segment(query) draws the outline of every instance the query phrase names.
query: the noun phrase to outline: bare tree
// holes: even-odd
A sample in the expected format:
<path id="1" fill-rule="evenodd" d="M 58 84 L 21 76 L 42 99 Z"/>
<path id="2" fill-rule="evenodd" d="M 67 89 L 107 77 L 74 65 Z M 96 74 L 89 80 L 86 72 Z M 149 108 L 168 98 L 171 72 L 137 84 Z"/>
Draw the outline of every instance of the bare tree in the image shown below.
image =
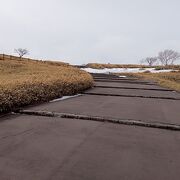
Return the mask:
<path id="1" fill-rule="evenodd" d="M 159 52 L 158 58 L 161 63 L 166 66 L 167 65 L 171 65 L 169 64 L 173 65 L 176 60 L 180 58 L 180 53 L 176 52 L 177 51 L 170 50 L 166 49 L 168 50 L 165 50 L 161 52 Z"/>
<path id="2" fill-rule="evenodd" d="M 148 57 L 146 58 L 142 60 L 141 59 L 141 63 L 148 63 L 149 66 L 153 66 L 157 61 L 158 60 L 157 57 Z"/>
<path id="3" fill-rule="evenodd" d="M 16 54 L 17 52 L 20 58 L 21 58 L 25 55 L 29 53 L 30 52 L 26 49 L 19 48 L 14 50 Z"/>

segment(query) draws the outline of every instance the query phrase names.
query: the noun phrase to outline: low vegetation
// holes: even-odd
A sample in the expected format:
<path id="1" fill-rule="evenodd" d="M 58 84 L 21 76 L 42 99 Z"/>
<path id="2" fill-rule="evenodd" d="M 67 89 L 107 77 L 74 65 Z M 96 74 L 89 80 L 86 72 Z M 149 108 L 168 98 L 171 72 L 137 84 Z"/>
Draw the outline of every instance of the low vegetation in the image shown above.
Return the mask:
<path id="1" fill-rule="evenodd" d="M 10 60 L 8 59 L 0 60 L 0 113 L 5 112 L 11 111 L 15 108 L 30 104 L 48 101 L 54 98 L 60 97 L 64 95 L 71 95 L 82 92 L 82 91 L 91 87 L 93 83 L 93 79 L 92 79 L 91 75 L 77 68 L 71 66 L 65 63 L 56 62 L 42 61 L 24 60 L 15 58 L 17 60 Z"/>
<path id="2" fill-rule="evenodd" d="M 88 68 L 98 69 L 111 68 L 145 68 L 150 66 L 141 65 L 129 64 L 106 64 L 94 63 L 90 63 L 85 66 Z"/>
<path id="3" fill-rule="evenodd" d="M 104 64 L 94 63 L 90 63 L 86 65 L 86 68 L 101 69 L 108 68 L 112 69 L 110 68 L 142 68 L 140 69 L 147 68 L 155 68 L 156 70 L 169 69 L 180 70 L 180 65 L 175 65 L 159 66 L 151 66 L 145 65 L 129 64 Z"/>
<path id="4" fill-rule="evenodd" d="M 137 77 L 139 78 L 152 80 L 157 82 L 160 86 L 172 89 L 172 90 L 176 90 L 176 91 L 180 92 L 180 71 L 177 71 L 177 72 L 155 73 L 146 72 L 142 73 L 120 73 L 120 75 L 124 75 L 132 77 Z"/>
<path id="5" fill-rule="evenodd" d="M 180 70 L 180 65 L 168 65 L 166 66 L 155 66 L 155 70 L 162 70 L 167 69 Z"/>

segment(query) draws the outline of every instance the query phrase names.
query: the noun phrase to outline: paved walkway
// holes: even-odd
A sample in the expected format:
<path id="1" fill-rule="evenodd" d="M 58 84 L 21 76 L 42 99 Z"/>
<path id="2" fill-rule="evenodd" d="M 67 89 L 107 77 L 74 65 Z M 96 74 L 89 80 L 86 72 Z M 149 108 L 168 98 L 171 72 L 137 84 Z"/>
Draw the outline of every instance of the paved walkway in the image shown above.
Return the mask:
<path id="1" fill-rule="evenodd" d="M 167 127 L 180 127 L 180 94 L 158 86 L 153 82 L 149 82 L 131 78 L 119 78 L 113 75 L 97 74 L 93 74 L 95 81 L 95 87 L 87 91 L 82 95 L 74 98 L 44 104 L 25 109 L 23 114 L 16 114 L 9 116 L 2 117 L 0 120 L 0 180 L 79 180 L 150 180 L 154 179 L 161 180 L 179 180 L 180 174 L 180 131 L 166 128 Z M 27 115 L 30 111 L 40 115 Z M 127 121 L 129 125 L 124 125 Z M 158 125 L 157 127 L 150 125 Z"/>

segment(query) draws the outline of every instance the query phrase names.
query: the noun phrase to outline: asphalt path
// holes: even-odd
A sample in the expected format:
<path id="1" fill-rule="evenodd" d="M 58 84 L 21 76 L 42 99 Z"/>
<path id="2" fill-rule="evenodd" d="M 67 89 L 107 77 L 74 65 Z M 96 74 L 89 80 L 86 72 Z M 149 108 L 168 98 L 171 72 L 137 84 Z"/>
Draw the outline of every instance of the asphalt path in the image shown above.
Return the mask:
<path id="1" fill-rule="evenodd" d="M 81 119 L 41 116 L 43 115 L 12 114 L 0 118 L 0 180 L 94 180 L 150 180 L 154 179 L 161 180 L 179 180 L 180 174 L 180 131 L 157 128 L 144 127 L 136 125 L 127 125 L 91 120 L 85 118 Z M 112 75 L 93 74 L 95 81 L 95 87 L 80 96 L 60 101 L 56 101 L 30 107 L 24 109 L 24 113 L 29 110 L 33 112 L 49 112 L 89 116 L 90 117 L 95 117 L 121 120 L 130 122 L 133 121 L 139 121 L 145 123 L 157 123 L 180 126 L 180 106 L 179 93 L 160 87 L 152 81 L 153 85 L 145 84 L 139 80 L 128 78 L 128 82 L 121 84 L 122 79 Z M 107 82 L 103 79 L 110 81 L 117 78 L 119 82 Z M 102 82 L 96 81 L 99 77 L 103 80 Z"/>

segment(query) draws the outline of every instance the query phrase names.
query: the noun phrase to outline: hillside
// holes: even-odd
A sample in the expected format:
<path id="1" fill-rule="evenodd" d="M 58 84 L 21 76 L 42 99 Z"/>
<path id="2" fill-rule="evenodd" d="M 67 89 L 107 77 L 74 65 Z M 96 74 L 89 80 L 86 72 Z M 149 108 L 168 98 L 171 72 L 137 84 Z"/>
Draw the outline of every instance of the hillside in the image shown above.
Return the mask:
<path id="1" fill-rule="evenodd" d="M 176 65 L 160 66 L 162 65 L 156 66 L 141 65 L 137 64 L 109 64 L 93 63 L 88 63 L 88 64 L 84 66 L 87 68 L 99 69 L 110 68 L 108 69 L 117 68 L 154 68 L 158 70 L 167 69 L 169 69 L 180 70 L 180 65 Z"/>
<path id="2" fill-rule="evenodd" d="M 47 62 L 39 61 L 35 61 L 27 59 L 23 59 L 15 58 L 13 59 L 5 58 L 0 60 L 0 113 L 9 111 L 15 108 L 35 103 L 48 101 L 54 98 L 60 97 L 64 95 L 71 95 L 82 92 L 82 91 L 91 87 L 93 83 L 92 77 L 87 73 L 77 68 L 75 68 L 65 63 L 57 62 L 53 62 L 45 61 Z"/>

